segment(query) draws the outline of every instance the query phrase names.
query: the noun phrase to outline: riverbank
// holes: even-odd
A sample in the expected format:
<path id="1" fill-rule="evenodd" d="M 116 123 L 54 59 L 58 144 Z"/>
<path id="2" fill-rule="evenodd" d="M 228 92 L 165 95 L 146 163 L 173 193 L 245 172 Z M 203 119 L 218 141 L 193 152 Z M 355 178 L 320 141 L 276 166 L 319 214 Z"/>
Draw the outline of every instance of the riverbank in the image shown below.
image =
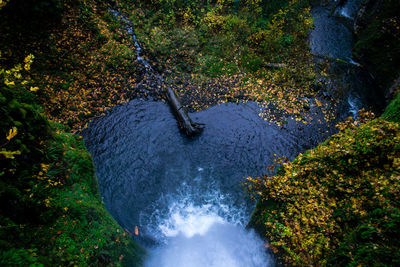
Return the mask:
<path id="1" fill-rule="evenodd" d="M 306 101 L 314 97 L 316 85 L 314 65 L 308 49 L 308 31 L 312 25 L 308 1 L 294 0 L 290 1 L 271 1 L 267 3 L 255 2 L 221 2 L 215 3 L 203 2 L 196 4 L 190 1 L 182 5 L 160 1 L 149 3 L 133 3 L 126 1 L 119 1 L 121 11 L 128 15 L 133 23 L 133 30 L 146 51 L 147 59 L 164 78 L 164 86 L 176 89 L 186 109 L 191 112 L 199 111 L 224 102 L 256 101 L 268 107 L 263 115 L 265 119 L 283 125 L 287 117 L 293 116 L 302 121 L 304 112 L 313 104 Z"/>
<path id="2" fill-rule="evenodd" d="M 248 178 L 250 190 L 258 200 L 256 209 L 249 225 L 261 232 L 270 242 L 267 246 L 275 252 L 282 264 L 322 266 L 338 265 L 342 266 L 377 265 L 394 266 L 398 265 L 400 243 L 396 241 L 400 235 L 398 231 L 400 223 L 398 193 L 400 186 L 398 182 L 399 170 L 398 160 L 400 156 L 398 152 L 400 131 L 399 124 L 399 95 L 388 106 L 380 118 L 376 118 L 367 112 L 360 112 L 358 122 L 351 119 L 337 125 L 340 131 L 316 147 L 298 156 L 291 162 L 279 160 L 275 163 L 280 167 L 275 174 L 257 178 Z M 389 91 L 397 95 L 399 89 L 397 80 L 398 68 L 392 68 L 393 61 L 399 54 L 395 52 L 399 45 L 396 41 L 397 33 L 386 26 L 387 21 L 398 21 L 398 4 L 388 1 L 384 9 L 381 1 L 367 1 L 363 11 L 356 19 L 369 19 L 371 23 L 362 26 L 355 40 L 356 48 L 355 53 L 359 56 L 359 52 L 377 48 L 378 53 L 366 54 L 358 58 L 363 62 L 379 61 L 381 68 L 376 69 L 376 64 L 369 69 L 368 64 L 362 67 L 383 75 L 374 81 L 379 84 L 371 94 L 385 95 Z M 373 2 L 381 8 L 370 10 Z M 386 42 L 385 48 L 376 45 L 380 42 Z M 372 29 L 378 30 L 376 34 L 367 33 Z M 342 51 L 332 50 L 339 52 L 335 57 L 343 56 Z M 339 9 L 338 14 L 348 14 Z M 328 10 L 322 10 L 327 18 Z M 382 82 L 389 77 L 394 80 Z M 386 54 L 381 57 L 377 54 Z"/>
<path id="3" fill-rule="evenodd" d="M 91 119 L 105 114 L 109 108 L 136 98 L 160 99 L 157 77 L 161 75 L 164 81 L 163 88 L 172 87 L 177 91 L 186 109 L 191 112 L 202 110 L 219 103 L 252 100 L 269 106 L 264 115 L 266 120 L 272 120 L 283 126 L 287 117 L 293 116 L 300 120 L 307 120 L 302 116 L 310 107 L 317 87 L 312 59 L 308 51 L 307 34 L 312 24 L 307 1 L 275 1 L 265 6 L 254 2 L 251 7 L 229 3 L 195 5 L 188 3 L 186 7 L 179 8 L 156 2 L 150 5 L 133 4 L 128 1 L 119 1 L 120 11 L 126 14 L 133 23 L 133 30 L 144 49 L 143 55 L 152 65 L 156 75 L 149 79 L 143 66 L 137 61 L 133 43 L 122 22 L 113 17 L 105 3 L 93 1 L 65 3 L 61 1 L 52 22 L 42 21 L 37 29 L 18 29 L 14 31 L 6 31 L 16 25 L 19 9 L 10 4 L 6 6 L 3 37 L 4 57 L 10 61 L 12 51 L 18 51 L 15 58 L 23 59 L 24 55 L 31 53 L 36 57 L 32 70 L 32 77 L 41 89 L 37 94 L 49 119 L 68 125 L 74 132 L 85 128 Z M 35 16 L 27 14 L 26 21 L 20 25 L 38 25 L 32 22 L 41 14 Z M 174 19 L 168 24 L 168 10 L 176 10 L 173 14 Z M 190 10 L 192 18 L 184 21 L 184 10 Z M 159 13 L 153 14 L 152 9 L 161 7 Z M 219 31 L 224 23 L 230 26 Z"/>

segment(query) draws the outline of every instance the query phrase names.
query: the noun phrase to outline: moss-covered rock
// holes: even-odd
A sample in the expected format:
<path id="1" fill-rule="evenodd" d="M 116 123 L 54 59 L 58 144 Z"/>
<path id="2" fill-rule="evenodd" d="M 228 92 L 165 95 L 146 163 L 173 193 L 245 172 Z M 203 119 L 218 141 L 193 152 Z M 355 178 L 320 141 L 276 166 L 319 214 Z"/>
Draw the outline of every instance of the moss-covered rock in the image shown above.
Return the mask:
<path id="1" fill-rule="evenodd" d="M 383 118 L 386 120 L 400 123 L 400 93 L 398 93 L 396 98 L 387 106 L 385 111 L 382 115 L 382 119 Z M 398 86 L 398 92 L 400 92 L 400 86 Z"/>

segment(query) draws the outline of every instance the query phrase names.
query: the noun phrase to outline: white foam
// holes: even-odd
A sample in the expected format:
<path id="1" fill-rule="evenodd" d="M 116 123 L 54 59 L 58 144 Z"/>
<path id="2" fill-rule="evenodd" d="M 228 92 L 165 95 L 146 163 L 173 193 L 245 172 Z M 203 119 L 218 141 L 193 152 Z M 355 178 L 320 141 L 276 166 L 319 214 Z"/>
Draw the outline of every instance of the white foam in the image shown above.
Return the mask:
<path id="1" fill-rule="evenodd" d="M 272 266 L 272 261 L 266 253 L 263 241 L 252 231 L 245 230 L 245 221 L 248 216 L 243 211 L 243 207 L 237 207 L 231 197 L 223 194 L 212 184 L 208 190 L 202 191 L 194 188 L 183 182 L 180 189 L 176 194 L 165 196 L 158 202 L 168 202 L 168 209 L 158 210 L 151 217 L 152 228 L 148 229 L 162 244 L 148 252 L 150 256 L 144 265 L 148 267 L 201 267 L 205 266 L 216 267 L 240 267 Z"/>
<path id="2" fill-rule="evenodd" d="M 353 92 L 353 93 L 348 96 L 347 101 L 349 105 L 349 112 L 352 116 L 354 120 L 355 119 L 358 117 L 358 112 L 361 107 L 361 105 L 360 100 L 357 94 Z"/>
<path id="3" fill-rule="evenodd" d="M 198 234 L 204 234 L 214 223 L 227 223 L 245 225 L 250 216 L 251 208 L 245 203 L 239 204 L 234 201 L 233 197 L 228 194 L 222 194 L 215 183 L 204 182 L 200 174 L 188 182 L 183 181 L 178 190 L 174 193 L 169 193 L 164 195 L 145 210 L 142 211 L 140 217 L 140 225 L 145 226 L 145 231 L 159 242 L 165 243 L 168 238 L 182 234 L 188 237 Z"/>
<path id="4" fill-rule="evenodd" d="M 342 8 L 340 12 L 340 15 L 346 18 L 352 19 L 351 15 L 349 14 L 347 9 L 346 8 Z"/>
<path id="5" fill-rule="evenodd" d="M 185 236 L 189 238 L 197 234 L 199 235 L 203 235 L 207 232 L 210 227 L 216 223 L 224 223 L 223 218 L 217 215 L 212 209 L 211 205 L 195 206 L 192 204 L 185 206 L 181 204 L 177 204 L 170 208 L 171 213 L 168 219 L 165 220 L 159 227 L 162 233 L 167 237 L 172 237 L 176 236 L 181 233 Z"/>
<path id="6" fill-rule="evenodd" d="M 262 240 L 252 231 L 248 231 L 241 225 L 226 222 L 223 218 L 212 212 L 208 213 L 211 207 L 200 207 L 190 206 L 182 212 L 177 214 L 173 214 L 169 222 L 168 226 L 163 228 L 163 232 L 169 237 L 166 243 L 150 251 L 150 257 L 144 265 L 148 267 L 173 267 L 201 267 L 205 266 L 216 267 L 238 267 L 242 266 L 251 267 L 272 265 L 272 261 L 266 253 Z"/>

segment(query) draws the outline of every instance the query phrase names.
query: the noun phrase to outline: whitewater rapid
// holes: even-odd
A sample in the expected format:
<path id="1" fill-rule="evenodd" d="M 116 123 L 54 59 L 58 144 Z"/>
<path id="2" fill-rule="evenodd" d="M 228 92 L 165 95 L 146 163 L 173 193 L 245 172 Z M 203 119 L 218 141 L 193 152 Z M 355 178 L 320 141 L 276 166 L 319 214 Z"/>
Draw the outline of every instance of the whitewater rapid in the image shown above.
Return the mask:
<path id="1" fill-rule="evenodd" d="M 145 266 L 150 267 L 163 266 L 167 267 L 171 266 L 178 267 L 228 266 L 233 267 L 238 266 L 272 266 L 273 262 L 265 249 L 263 240 L 251 230 L 246 230 L 244 226 L 247 217 L 240 208 L 235 206 L 231 196 L 221 194 L 215 186 L 210 190 L 201 194 L 184 182 L 176 194 L 161 198 L 159 201 L 163 202 L 168 198 L 170 202 L 165 210 L 157 210 L 152 214 L 150 232 L 161 241 L 160 245 L 150 250 L 150 258 L 145 262 Z"/>

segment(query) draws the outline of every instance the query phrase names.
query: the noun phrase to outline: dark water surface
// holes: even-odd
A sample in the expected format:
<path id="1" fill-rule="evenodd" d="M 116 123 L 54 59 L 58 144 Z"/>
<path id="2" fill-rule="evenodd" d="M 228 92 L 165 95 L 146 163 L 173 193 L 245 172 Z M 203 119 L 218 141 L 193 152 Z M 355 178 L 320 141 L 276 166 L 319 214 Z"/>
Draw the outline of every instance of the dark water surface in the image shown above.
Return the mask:
<path id="1" fill-rule="evenodd" d="M 319 133 L 317 125 L 304 126 L 291 122 L 283 129 L 268 123 L 258 116 L 261 109 L 256 103 L 225 103 L 191 115 L 194 120 L 207 124 L 204 133 L 193 139 L 188 139 L 179 132 L 176 121 L 166 103 L 161 102 L 134 100 L 125 105 L 114 108 L 108 115 L 94 121 L 83 134 L 86 145 L 93 157 L 100 188 L 106 207 L 119 223 L 133 233 L 135 225 L 139 227 L 140 235 L 137 240 L 143 245 L 154 249 L 153 257 L 149 261 L 149 266 L 170 266 L 178 266 L 179 256 L 192 258 L 196 255 L 177 254 L 174 249 L 192 247 L 193 253 L 197 250 L 204 250 L 201 257 L 190 265 L 186 262 L 183 266 L 216 266 L 225 266 L 216 263 L 227 260 L 240 266 L 262 266 L 269 262 L 260 239 L 253 233 L 244 230 L 254 206 L 241 184 L 246 176 L 259 176 L 265 174 L 267 166 L 271 165 L 275 154 L 291 158 L 320 141 L 326 133 L 324 127 Z M 221 259 L 223 253 L 215 254 L 204 260 L 204 254 L 209 254 L 210 243 L 219 244 L 227 254 Z M 233 241 L 240 238 L 241 245 Z M 215 230 L 223 236 L 215 235 Z M 237 251 L 247 251 L 242 255 Z"/>
<path id="2" fill-rule="evenodd" d="M 326 6 L 317 6 L 312 9 L 312 13 L 314 20 L 314 28 L 311 32 L 310 37 L 310 45 L 311 51 L 316 58 L 320 57 L 320 62 L 326 61 L 330 58 L 329 72 L 330 76 L 326 90 L 331 91 L 329 96 L 336 95 L 334 96 L 343 100 L 339 102 L 337 109 L 342 110 L 342 114 L 348 111 L 353 117 L 357 117 L 358 110 L 362 108 L 370 109 L 379 114 L 384 106 L 384 99 L 382 94 L 380 93 L 372 75 L 367 72 L 365 68 L 353 59 L 353 48 L 355 40 L 353 29 L 354 19 L 363 0 L 349 0 L 341 7 L 337 7 L 332 16 L 329 16 L 333 3 Z"/>
<path id="3" fill-rule="evenodd" d="M 335 17 L 328 17 L 330 10 L 325 7 L 320 6 L 313 8 L 312 13 L 314 20 L 314 28 L 310 36 L 310 44 L 312 52 L 319 55 L 323 55 L 334 58 L 339 58 L 344 60 L 348 60 L 352 58 L 353 36 L 352 32 Z"/>

